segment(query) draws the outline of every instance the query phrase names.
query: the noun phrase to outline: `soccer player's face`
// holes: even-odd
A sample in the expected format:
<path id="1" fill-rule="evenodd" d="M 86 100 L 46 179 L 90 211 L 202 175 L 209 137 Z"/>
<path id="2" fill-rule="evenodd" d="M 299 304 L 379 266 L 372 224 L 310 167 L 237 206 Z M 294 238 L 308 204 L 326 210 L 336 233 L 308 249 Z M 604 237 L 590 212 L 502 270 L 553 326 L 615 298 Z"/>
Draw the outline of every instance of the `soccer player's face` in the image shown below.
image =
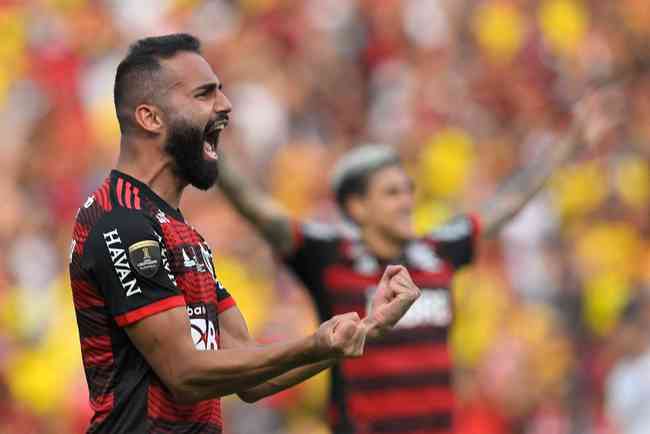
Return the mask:
<path id="1" fill-rule="evenodd" d="M 413 238 L 414 232 L 412 221 L 412 215 L 414 203 L 414 191 L 413 182 L 401 166 L 393 165 L 379 170 L 372 175 L 369 180 L 366 193 L 361 202 L 364 209 L 362 225 L 370 226 L 377 232 L 393 240 L 404 242 Z"/>
<path id="2" fill-rule="evenodd" d="M 165 149 L 173 158 L 176 174 L 184 181 L 202 190 L 207 190 L 216 182 L 218 174 L 217 159 L 217 150 L 221 131 L 227 126 L 231 104 L 221 90 L 221 84 L 208 63 L 202 56 L 192 53 L 182 53 L 165 62 L 173 83 L 167 99 L 168 105 L 166 112 L 167 122 Z"/>

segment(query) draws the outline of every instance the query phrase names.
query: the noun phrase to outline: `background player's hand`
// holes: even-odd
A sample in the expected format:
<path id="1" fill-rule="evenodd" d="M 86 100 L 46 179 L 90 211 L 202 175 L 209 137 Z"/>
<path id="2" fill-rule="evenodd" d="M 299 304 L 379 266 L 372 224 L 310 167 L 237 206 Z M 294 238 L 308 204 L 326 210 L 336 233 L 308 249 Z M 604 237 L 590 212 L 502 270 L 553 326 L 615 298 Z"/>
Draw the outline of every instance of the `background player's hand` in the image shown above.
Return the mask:
<path id="1" fill-rule="evenodd" d="M 363 321 L 365 327 L 368 328 L 368 333 L 374 337 L 382 334 L 394 326 L 408 310 L 411 306 L 420 296 L 420 290 L 414 283 L 406 268 L 400 265 L 390 265 L 386 269 L 378 285 L 377 290 L 372 298 L 370 308 L 366 318 Z"/>
<path id="2" fill-rule="evenodd" d="M 578 147 L 586 147 L 592 150 L 599 146 L 622 122 L 623 118 L 625 102 L 623 93 L 619 86 L 615 85 L 610 85 L 603 88 L 597 89 L 590 92 L 578 102 L 573 110 L 578 134 Z"/>
<path id="3" fill-rule="evenodd" d="M 367 331 L 361 322 L 359 315 L 355 312 L 335 316 L 321 325 L 316 333 L 316 341 L 320 350 L 334 357 L 357 357 L 362 355 Z"/>

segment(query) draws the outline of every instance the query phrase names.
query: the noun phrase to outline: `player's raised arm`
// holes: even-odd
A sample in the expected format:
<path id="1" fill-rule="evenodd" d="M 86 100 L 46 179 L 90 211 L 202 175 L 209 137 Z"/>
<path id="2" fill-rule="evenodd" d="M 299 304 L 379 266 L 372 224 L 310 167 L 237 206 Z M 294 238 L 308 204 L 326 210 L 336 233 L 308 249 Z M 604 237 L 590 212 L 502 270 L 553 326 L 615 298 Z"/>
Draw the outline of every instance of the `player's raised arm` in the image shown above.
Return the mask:
<path id="1" fill-rule="evenodd" d="M 267 194 L 260 189 L 239 173 L 226 159 L 222 158 L 219 162 L 219 178 L 218 185 L 226 197 L 243 217 L 249 221 L 271 245 L 274 250 L 282 255 L 288 254 L 295 245 L 294 234 L 291 227 L 291 219 L 285 210 Z"/>
<path id="2" fill-rule="evenodd" d="M 296 368 L 253 387 L 237 392 L 238 396 L 245 401 L 251 403 L 267 396 L 272 395 L 304 381 L 309 378 L 334 365 L 339 360 L 333 357 L 321 361 Z M 222 348 L 226 349 L 237 348 L 254 348 L 260 346 L 250 335 L 244 319 L 237 307 L 224 311 L 220 317 L 220 335 Z M 351 325 L 358 322 L 360 317 L 355 313 L 351 313 L 336 318 L 339 323 L 336 330 L 340 333 L 341 320 L 349 321 L 348 331 L 357 333 L 353 340 L 356 346 L 351 350 L 354 355 L 361 355 L 365 338 L 365 330 L 359 327 L 355 330 Z"/>
<path id="3" fill-rule="evenodd" d="M 188 332 L 190 324 L 184 307 L 177 307 L 145 318 L 125 328 L 130 339 L 179 402 L 190 403 L 235 393 L 242 393 L 251 401 L 286 388 L 314 374 L 298 377 L 296 381 L 285 382 L 286 386 L 278 388 L 263 386 L 261 390 L 246 391 L 301 366 L 322 362 L 319 371 L 341 357 L 361 356 L 365 339 L 365 330 L 356 314 L 339 315 L 322 324 L 315 333 L 307 337 L 264 346 L 243 345 L 233 348 L 225 348 L 218 351 L 200 351 L 195 348 Z M 224 314 L 224 327 L 231 330 L 234 312 Z M 226 332 L 226 340 L 236 332 Z"/>
<path id="4" fill-rule="evenodd" d="M 611 100 L 611 90 L 596 92 L 583 99 L 577 106 L 575 110 L 575 119 L 568 132 L 558 143 L 551 147 L 547 154 L 527 167 L 516 173 L 504 182 L 493 197 L 487 200 L 478 211 L 481 218 L 482 235 L 489 238 L 493 236 L 525 206 L 544 186 L 547 181 L 556 170 L 576 156 L 585 145 L 593 146 L 599 142 L 607 131 L 618 122 L 618 114 L 611 110 L 605 113 L 604 100 L 607 96 Z"/>

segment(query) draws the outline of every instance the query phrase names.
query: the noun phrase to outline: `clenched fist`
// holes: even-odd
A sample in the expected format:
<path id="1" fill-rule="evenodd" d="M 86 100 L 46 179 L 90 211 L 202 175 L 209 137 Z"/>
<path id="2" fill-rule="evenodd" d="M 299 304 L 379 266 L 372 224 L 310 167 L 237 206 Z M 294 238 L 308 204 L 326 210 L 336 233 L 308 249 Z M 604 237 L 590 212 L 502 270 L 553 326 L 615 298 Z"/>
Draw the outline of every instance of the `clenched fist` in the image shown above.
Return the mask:
<path id="1" fill-rule="evenodd" d="M 420 290 L 414 283 L 410 275 L 405 267 L 400 265 L 390 265 L 386 269 L 378 285 L 377 290 L 372 298 L 370 307 L 366 317 L 362 322 L 368 333 L 371 337 L 376 337 L 381 335 L 394 326 L 408 310 L 411 306 L 420 296 Z"/>
<path id="2" fill-rule="evenodd" d="M 367 331 L 363 325 L 358 314 L 355 312 L 335 316 L 321 325 L 315 335 L 316 339 L 316 344 L 320 351 L 334 358 L 343 357 L 357 357 L 362 355 Z"/>

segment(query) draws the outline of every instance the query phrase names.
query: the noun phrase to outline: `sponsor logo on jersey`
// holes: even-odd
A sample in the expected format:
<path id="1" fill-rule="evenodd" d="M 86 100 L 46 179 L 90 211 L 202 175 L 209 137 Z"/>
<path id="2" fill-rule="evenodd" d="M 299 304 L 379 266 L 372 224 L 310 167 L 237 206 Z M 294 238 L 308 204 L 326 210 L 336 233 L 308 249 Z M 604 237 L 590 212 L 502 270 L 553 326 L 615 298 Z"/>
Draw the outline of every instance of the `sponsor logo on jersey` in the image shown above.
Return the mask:
<path id="1" fill-rule="evenodd" d="M 161 264 L 161 249 L 159 243 L 153 240 L 144 240 L 133 244 L 128 248 L 129 260 L 135 271 L 139 274 L 147 278 L 151 278 L 157 274 Z"/>
<path id="2" fill-rule="evenodd" d="M 208 312 L 205 303 L 197 303 L 195 304 L 191 304 L 186 307 L 191 327 L 191 333 L 192 339 L 197 350 L 203 351 L 214 350 L 218 349 L 217 338 L 217 332 L 213 321 L 208 318 Z"/>
<path id="3" fill-rule="evenodd" d="M 157 220 L 158 220 L 160 224 L 165 224 L 170 222 L 166 215 L 162 210 L 158 210 L 158 211 L 155 216 Z"/>
<path id="4" fill-rule="evenodd" d="M 193 269 L 197 272 L 201 273 L 206 272 L 206 263 L 203 255 L 199 256 L 196 252 L 195 246 L 189 246 L 186 248 L 181 248 L 182 253 L 183 257 L 183 264 L 185 268 Z"/>
<path id="5" fill-rule="evenodd" d="M 193 268 L 196 266 L 196 262 L 194 258 L 190 258 L 185 249 L 186 248 L 182 248 L 183 262 L 184 267 L 187 268 Z"/>
<path id="6" fill-rule="evenodd" d="M 452 319 L 452 311 L 449 291 L 445 289 L 433 289 L 423 288 L 420 296 L 395 326 L 397 328 L 409 328 L 427 325 L 442 327 L 450 326 Z"/>
<path id="7" fill-rule="evenodd" d="M 215 281 L 217 281 L 212 260 L 212 256 L 211 252 L 207 243 L 201 243 L 199 246 L 204 263 L 210 273 Z"/>
<path id="8" fill-rule="evenodd" d="M 122 242 L 119 236 L 117 229 L 113 229 L 113 230 L 103 233 L 103 235 L 112 262 L 117 275 L 122 286 L 126 291 L 127 297 L 135 294 L 142 293 L 141 289 L 137 284 L 136 278 L 133 274 L 128 260 L 126 251 L 122 246 Z"/>
<path id="9" fill-rule="evenodd" d="M 197 254 L 194 246 L 190 246 L 190 249 L 194 258 L 196 265 L 196 271 L 200 273 L 202 273 L 206 272 L 206 266 L 203 255 L 199 256 Z"/>

